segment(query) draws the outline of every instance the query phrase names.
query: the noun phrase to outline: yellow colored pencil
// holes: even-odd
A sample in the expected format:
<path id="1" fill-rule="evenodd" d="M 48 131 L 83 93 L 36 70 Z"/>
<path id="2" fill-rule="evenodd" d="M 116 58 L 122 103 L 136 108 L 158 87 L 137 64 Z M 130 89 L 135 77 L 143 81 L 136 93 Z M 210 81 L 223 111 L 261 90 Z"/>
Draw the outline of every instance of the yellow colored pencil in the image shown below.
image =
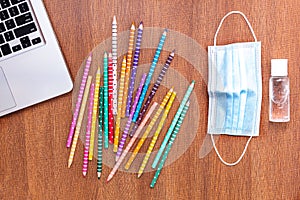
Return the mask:
<path id="1" fill-rule="evenodd" d="M 132 23 L 130 31 L 129 40 L 129 45 L 127 54 L 126 69 L 125 74 L 124 91 L 123 100 L 121 116 L 123 119 L 125 116 L 127 101 L 128 92 L 130 76 L 131 69 L 132 57 L 134 43 L 135 27 L 134 23 Z"/>
<path id="2" fill-rule="evenodd" d="M 94 100 L 93 107 L 92 119 L 91 134 L 90 140 L 89 153 L 89 158 L 87 159 L 92 160 L 93 158 L 94 144 L 96 127 L 97 117 L 98 117 L 97 115 L 98 107 L 99 97 L 100 79 L 100 67 L 98 67 L 96 75 L 95 84 Z"/>
<path id="3" fill-rule="evenodd" d="M 153 127 L 155 123 L 159 117 L 164 108 L 168 101 L 173 91 L 173 88 L 171 88 L 165 96 L 161 103 L 159 108 L 152 119 L 143 135 L 142 136 L 132 154 L 125 166 L 125 169 L 129 169 L 137 154 L 144 143 L 144 142 L 148 136 Z"/>
<path id="4" fill-rule="evenodd" d="M 84 114 L 87 101 L 89 94 L 90 86 L 91 84 L 92 76 L 88 76 L 86 86 L 84 92 L 82 103 L 80 109 L 78 120 L 76 126 L 75 132 L 73 140 L 69 157 L 68 162 L 68 168 L 70 168 L 72 164 L 76 148 L 79 135 L 81 127 Z"/>
<path id="5" fill-rule="evenodd" d="M 147 152 L 139 169 L 138 174 L 138 178 L 141 176 L 147 164 L 151 154 L 155 145 L 159 135 L 164 125 L 164 123 L 172 106 L 176 96 L 176 92 L 173 92 L 167 105 L 162 117 L 160 121 L 157 129 L 155 132 L 151 142 L 148 148 Z"/>
<path id="6" fill-rule="evenodd" d="M 116 152 L 117 152 L 119 140 L 120 127 L 121 119 L 121 114 L 123 99 L 124 81 L 125 77 L 126 63 L 126 56 L 124 56 L 122 63 L 121 74 L 120 78 L 120 82 L 118 98 L 118 107 L 116 121 L 115 131 L 114 138 L 114 146 L 113 151 Z"/>

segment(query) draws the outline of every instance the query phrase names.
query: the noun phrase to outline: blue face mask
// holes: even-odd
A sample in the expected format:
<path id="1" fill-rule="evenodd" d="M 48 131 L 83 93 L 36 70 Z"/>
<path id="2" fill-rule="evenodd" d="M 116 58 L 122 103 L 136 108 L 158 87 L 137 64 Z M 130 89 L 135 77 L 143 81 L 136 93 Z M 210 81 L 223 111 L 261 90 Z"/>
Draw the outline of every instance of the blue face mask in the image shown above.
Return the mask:
<path id="1" fill-rule="evenodd" d="M 261 66 L 261 43 L 257 41 L 255 34 L 248 20 L 244 14 L 238 11 L 233 11 L 226 14 L 221 21 L 214 38 L 214 46 L 208 46 L 209 75 L 208 80 L 209 108 L 208 125 L 208 133 L 211 134 L 212 142 L 217 154 L 223 163 L 227 165 L 235 165 L 241 160 L 252 137 L 259 135 L 260 116 L 262 93 Z M 222 46 L 216 46 L 216 39 L 219 31 L 224 20 L 231 14 L 239 14 L 243 16 L 249 27 L 253 35 L 255 42 L 236 43 Z M 216 147 L 213 138 L 213 134 L 223 134 L 237 136 L 250 136 L 250 137 L 240 158 L 234 163 L 228 163 L 223 160 Z"/>

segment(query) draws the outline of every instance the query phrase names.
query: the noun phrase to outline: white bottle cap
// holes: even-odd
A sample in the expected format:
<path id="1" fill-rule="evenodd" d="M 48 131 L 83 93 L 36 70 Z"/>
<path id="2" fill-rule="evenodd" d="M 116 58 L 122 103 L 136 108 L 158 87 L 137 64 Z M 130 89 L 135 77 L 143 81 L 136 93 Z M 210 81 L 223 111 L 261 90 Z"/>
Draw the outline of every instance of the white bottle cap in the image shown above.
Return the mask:
<path id="1" fill-rule="evenodd" d="M 271 76 L 287 76 L 288 74 L 288 59 L 271 59 Z"/>

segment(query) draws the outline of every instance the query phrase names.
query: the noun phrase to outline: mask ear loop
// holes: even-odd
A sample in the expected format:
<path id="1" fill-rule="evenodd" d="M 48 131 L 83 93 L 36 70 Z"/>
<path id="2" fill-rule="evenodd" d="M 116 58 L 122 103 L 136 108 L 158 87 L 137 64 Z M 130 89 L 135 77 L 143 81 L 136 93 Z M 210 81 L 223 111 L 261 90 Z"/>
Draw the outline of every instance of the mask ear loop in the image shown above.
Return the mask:
<path id="1" fill-rule="evenodd" d="M 255 42 L 257 42 L 257 39 L 253 29 L 249 21 L 245 15 L 245 14 L 239 11 L 232 11 L 228 13 L 222 18 L 222 19 L 218 27 L 214 37 L 214 46 L 216 46 L 216 42 L 217 36 L 224 21 L 229 15 L 234 14 L 238 14 L 242 15 L 248 26 L 254 38 Z M 250 136 L 250 137 L 247 142 L 241 155 L 238 160 L 232 163 L 227 163 L 229 162 L 224 161 L 219 152 L 216 146 L 214 141 L 213 134 L 211 134 L 211 137 L 212 143 L 217 155 L 223 164 L 224 164 L 228 166 L 233 166 L 239 163 L 245 154 L 249 144 L 253 136 Z"/>

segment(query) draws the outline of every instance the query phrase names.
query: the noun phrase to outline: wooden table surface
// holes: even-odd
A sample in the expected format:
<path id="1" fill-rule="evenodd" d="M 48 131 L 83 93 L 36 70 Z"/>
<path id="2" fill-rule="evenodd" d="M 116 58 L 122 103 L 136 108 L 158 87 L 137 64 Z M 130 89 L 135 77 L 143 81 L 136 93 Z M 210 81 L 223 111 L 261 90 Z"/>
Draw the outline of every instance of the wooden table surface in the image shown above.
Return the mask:
<path id="1" fill-rule="evenodd" d="M 241 163 L 233 167 L 224 166 L 213 151 L 203 159 L 199 159 L 199 150 L 206 135 L 208 106 L 208 99 L 206 81 L 194 67 L 182 57 L 178 56 L 170 68 L 177 71 L 189 81 L 193 79 L 197 81 L 194 93 L 199 104 L 199 111 L 190 111 L 195 115 L 201 115 L 197 134 L 189 147 L 178 160 L 164 168 L 154 190 L 148 187 L 155 172 L 145 173 L 139 180 L 134 173 L 119 172 L 108 185 L 105 180 L 111 170 L 110 166 L 104 165 L 101 181 L 91 174 L 84 179 L 81 172 L 82 160 L 81 153 L 76 154 L 73 166 L 67 169 L 68 150 L 65 145 L 72 115 L 72 92 L 0 118 L 0 199 L 300 199 L 300 158 L 299 154 L 300 140 L 299 133 L 300 119 L 299 89 L 300 81 L 299 30 L 300 18 L 300 1 L 229 1 L 219 0 L 197 1 L 182 1 L 178 0 L 168 1 L 92 1 L 75 0 L 71 1 L 51 0 L 44 0 L 44 2 L 73 79 L 74 80 L 81 64 L 92 49 L 111 36 L 111 17 L 116 14 L 118 21 L 118 28 L 120 32 L 128 30 L 132 21 L 138 22 L 142 20 L 146 27 L 165 27 L 191 37 L 207 51 L 207 46 L 212 45 L 215 32 L 222 17 L 231 10 L 239 10 L 245 13 L 252 25 L 258 39 L 262 44 L 262 69 L 263 93 L 261 114 L 260 135 L 252 140 Z M 269 123 L 268 118 L 268 84 L 270 73 L 270 62 L 272 58 L 289 58 L 289 72 L 291 92 L 291 121 L 287 123 Z M 231 16 L 224 24 L 218 38 L 219 44 L 224 44 L 241 41 L 252 41 L 251 34 L 243 20 L 237 16 Z M 227 160 L 232 161 L 238 157 L 247 141 L 246 137 L 237 137 L 221 136 L 218 142 L 219 149 Z M 153 50 L 142 52 L 142 58 L 150 62 L 154 54 Z M 83 144 L 79 141 L 77 151 L 83 152 Z M 96 165 L 94 160 L 89 170 L 96 170 Z M 165 58 L 168 52 L 162 52 Z M 163 92 L 157 94 L 162 98 Z M 177 90 L 185 90 L 185 86 Z M 162 65 L 165 59 L 160 59 Z M 179 44 L 184 48 L 186 44 Z"/>

